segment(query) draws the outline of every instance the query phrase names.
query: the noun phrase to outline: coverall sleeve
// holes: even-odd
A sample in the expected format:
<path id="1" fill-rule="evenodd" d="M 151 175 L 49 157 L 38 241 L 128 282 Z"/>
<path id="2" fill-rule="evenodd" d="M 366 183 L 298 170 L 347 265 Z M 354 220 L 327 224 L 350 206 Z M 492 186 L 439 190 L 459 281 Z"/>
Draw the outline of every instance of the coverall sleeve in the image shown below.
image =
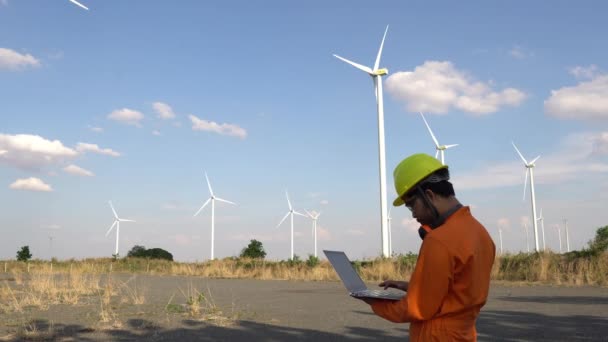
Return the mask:
<path id="1" fill-rule="evenodd" d="M 453 261 L 445 245 L 431 236 L 427 236 L 423 242 L 415 268 L 411 278 L 406 296 L 399 301 L 377 300 L 372 304 L 372 310 L 378 315 L 392 322 L 407 322 L 427 320 L 432 318 L 440 309 L 444 299 L 448 292 L 449 285 L 453 280 Z"/>

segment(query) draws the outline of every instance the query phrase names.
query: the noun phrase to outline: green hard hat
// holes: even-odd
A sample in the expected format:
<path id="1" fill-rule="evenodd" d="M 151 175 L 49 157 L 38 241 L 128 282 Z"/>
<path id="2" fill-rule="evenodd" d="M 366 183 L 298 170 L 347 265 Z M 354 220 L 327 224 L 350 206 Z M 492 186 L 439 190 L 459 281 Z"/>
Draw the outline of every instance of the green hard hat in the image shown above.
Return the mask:
<path id="1" fill-rule="evenodd" d="M 404 204 L 402 196 L 411 190 L 421 181 L 436 171 L 442 169 L 448 168 L 448 166 L 443 164 L 435 158 L 426 154 L 421 153 L 419 154 L 414 154 L 406 158 L 399 163 L 393 172 L 395 188 L 398 196 L 393 202 L 393 206 L 400 206 Z"/>

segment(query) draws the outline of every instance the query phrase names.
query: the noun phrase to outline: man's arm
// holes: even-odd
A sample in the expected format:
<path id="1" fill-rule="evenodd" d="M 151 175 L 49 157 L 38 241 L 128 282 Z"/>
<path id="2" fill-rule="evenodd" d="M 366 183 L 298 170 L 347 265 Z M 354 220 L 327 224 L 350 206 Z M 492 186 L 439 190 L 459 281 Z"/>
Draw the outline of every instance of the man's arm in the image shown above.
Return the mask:
<path id="1" fill-rule="evenodd" d="M 399 301 L 385 301 L 373 300 L 369 303 L 376 314 L 388 320 L 395 322 L 405 322 L 427 320 L 433 317 L 439 310 L 444 299 L 447 294 L 450 282 L 452 281 L 452 271 L 453 269 L 452 260 L 446 247 L 443 243 L 429 236 L 423 242 L 417 263 L 408 286 L 408 292 L 404 298 Z"/>

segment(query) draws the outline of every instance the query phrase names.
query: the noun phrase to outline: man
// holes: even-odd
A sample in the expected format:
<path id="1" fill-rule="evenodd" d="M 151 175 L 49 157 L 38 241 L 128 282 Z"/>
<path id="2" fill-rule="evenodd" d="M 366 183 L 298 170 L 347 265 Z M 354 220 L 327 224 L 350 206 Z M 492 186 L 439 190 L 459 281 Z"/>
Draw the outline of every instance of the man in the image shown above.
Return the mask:
<path id="1" fill-rule="evenodd" d="M 414 154 L 401 162 L 394 170 L 394 180 L 398 197 L 393 201 L 394 206 L 404 205 L 412 211 L 412 215 L 422 226 L 418 232 L 423 240 L 414 271 L 409 282 L 387 280 L 379 285 L 386 288 L 391 287 L 407 291 L 406 296 L 399 301 L 363 298 L 377 315 L 394 322 L 410 322 L 410 341 L 476 341 L 475 323 L 481 309 L 487 300 L 491 271 L 495 256 L 495 245 L 485 228 L 472 216 L 469 207 L 462 206 L 456 198 L 453 187 L 449 180 L 448 168 L 431 156 L 424 154 Z"/>

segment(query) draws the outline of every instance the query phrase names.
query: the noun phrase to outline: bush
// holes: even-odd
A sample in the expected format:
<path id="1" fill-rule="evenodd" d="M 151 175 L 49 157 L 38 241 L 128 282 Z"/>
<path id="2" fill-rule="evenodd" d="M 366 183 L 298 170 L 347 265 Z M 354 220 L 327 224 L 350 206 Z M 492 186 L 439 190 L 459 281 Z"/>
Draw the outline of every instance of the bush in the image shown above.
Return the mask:
<path id="1" fill-rule="evenodd" d="M 16 256 L 18 261 L 27 261 L 31 259 L 32 258 L 32 254 L 30 253 L 29 246 L 22 246 L 20 250 L 17 252 L 17 256 Z"/>
<path id="2" fill-rule="evenodd" d="M 306 265 L 311 268 L 316 266 L 320 263 L 319 258 L 313 255 L 309 255 L 309 257 L 306 261 Z"/>
<path id="3" fill-rule="evenodd" d="M 172 254 L 165 250 L 160 248 L 155 248 L 147 249 L 143 246 L 136 245 L 128 252 L 127 257 L 145 258 L 154 259 L 162 259 L 170 261 L 173 261 L 173 257 Z"/>
<path id="4" fill-rule="evenodd" d="M 240 257 L 245 258 L 250 258 L 254 259 L 261 258 L 261 259 L 265 258 L 266 254 L 263 247 L 262 243 L 258 240 L 252 239 L 247 247 L 243 248 L 241 252 Z"/>

